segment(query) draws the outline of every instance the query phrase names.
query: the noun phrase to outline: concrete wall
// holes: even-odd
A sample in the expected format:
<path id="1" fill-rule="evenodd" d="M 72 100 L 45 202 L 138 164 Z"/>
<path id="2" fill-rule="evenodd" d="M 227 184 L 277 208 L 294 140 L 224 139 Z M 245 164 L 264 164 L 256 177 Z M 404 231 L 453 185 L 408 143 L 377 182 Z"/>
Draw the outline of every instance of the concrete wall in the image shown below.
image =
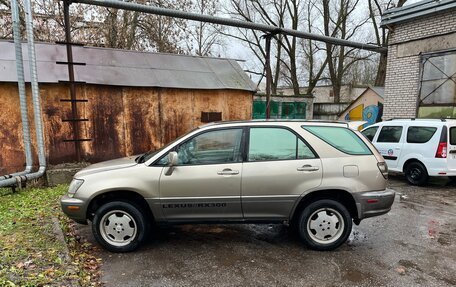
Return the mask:
<path id="1" fill-rule="evenodd" d="M 314 103 L 313 119 L 324 120 L 336 120 L 339 118 L 339 114 L 345 110 L 350 104 L 348 103 Z"/>
<path id="2" fill-rule="evenodd" d="M 318 86 L 313 90 L 312 95 L 314 98 L 314 103 L 334 103 L 334 97 L 332 91 L 332 86 Z M 350 85 L 344 85 L 341 89 L 341 98 L 340 103 L 350 103 L 358 97 L 364 92 L 367 87 L 354 87 Z M 279 88 L 277 92 L 280 94 L 287 96 L 293 96 L 293 89 L 287 88 Z M 300 89 L 301 94 L 306 94 L 306 86 Z"/>
<path id="3" fill-rule="evenodd" d="M 90 121 L 81 123 L 81 138 L 89 138 L 93 141 L 82 142 L 82 156 L 85 161 L 96 162 L 113 158 L 137 154 L 160 147 L 186 132 L 202 124 L 201 119 L 201 112 L 222 112 L 222 120 L 239 120 L 250 119 L 252 114 L 252 93 L 247 91 L 227 90 L 196 90 L 149 88 L 137 88 L 91 85 L 78 86 L 77 94 L 78 98 L 87 99 L 87 103 L 78 103 L 79 117 Z M 59 101 L 70 97 L 68 87 L 63 84 L 41 84 L 40 88 L 42 115 L 47 159 L 49 164 L 56 164 L 75 161 L 74 150 L 74 142 L 63 142 L 73 137 L 71 123 L 61 121 L 72 117 L 70 103 Z M 0 156 L 0 174 L 22 170 L 25 162 L 17 83 L 1 83 L 0 88 L 0 137 L 0 145 L 2 149 Z M 32 108 L 30 100 L 30 88 L 27 87 L 30 123 L 33 141 L 35 139 Z M 37 144 L 33 142 L 34 152 Z M 35 154 L 35 164 L 37 159 Z"/>
<path id="4" fill-rule="evenodd" d="M 417 114 L 417 109 L 420 85 L 420 77 L 421 53 L 437 52 L 456 48 L 456 10 L 451 10 L 423 17 L 418 17 L 407 22 L 396 24 L 390 32 L 390 44 L 388 48 L 388 61 L 385 86 L 385 98 L 383 119 L 403 117 L 415 117 Z"/>

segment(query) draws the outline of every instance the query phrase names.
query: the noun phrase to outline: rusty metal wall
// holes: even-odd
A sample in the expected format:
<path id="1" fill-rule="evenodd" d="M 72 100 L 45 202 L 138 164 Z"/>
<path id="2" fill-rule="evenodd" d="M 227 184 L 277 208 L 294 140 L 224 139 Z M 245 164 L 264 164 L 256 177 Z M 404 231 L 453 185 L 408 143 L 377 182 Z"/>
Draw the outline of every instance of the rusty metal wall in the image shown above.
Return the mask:
<path id="1" fill-rule="evenodd" d="M 89 122 L 80 122 L 81 138 L 92 138 L 91 142 L 82 142 L 82 157 L 89 162 L 96 162 L 124 156 L 138 154 L 151 149 L 156 149 L 201 124 L 201 112 L 222 112 L 222 120 L 236 120 L 251 119 L 252 109 L 252 93 L 248 91 L 230 90 L 194 90 L 159 88 L 139 88 L 92 85 L 82 85 L 77 88 L 78 97 L 89 101 L 79 105 L 79 118 L 89 118 Z M 63 141 L 73 137 L 71 124 L 61 120 L 71 118 L 71 105 L 67 102 L 61 102 L 60 99 L 69 98 L 69 87 L 64 84 L 40 84 L 47 160 L 51 165 L 75 161 L 74 143 Z M 13 83 L 0 83 L 0 175 L 24 169 L 25 157 L 24 157 L 17 85 Z M 32 135 L 34 136 L 32 106 L 29 100 L 29 117 Z M 35 140 L 32 136 L 34 163 L 37 163 Z M 30 100 L 30 87 L 27 85 L 27 93 Z"/>

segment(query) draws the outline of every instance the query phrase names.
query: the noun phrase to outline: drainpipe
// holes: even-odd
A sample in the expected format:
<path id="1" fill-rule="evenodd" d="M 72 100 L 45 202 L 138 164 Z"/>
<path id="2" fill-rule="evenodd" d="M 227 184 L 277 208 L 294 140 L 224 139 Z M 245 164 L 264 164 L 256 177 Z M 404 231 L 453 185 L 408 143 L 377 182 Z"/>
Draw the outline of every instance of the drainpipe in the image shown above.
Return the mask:
<path id="1" fill-rule="evenodd" d="M 41 177 L 44 173 L 46 169 L 46 164 L 43 133 L 42 122 L 40 99 L 39 89 L 38 84 L 38 77 L 37 70 L 35 49 L 33 29 L 33 21 L 31 4 L 31 0 L 25 0 L 26 27 L 28 44 L 29 65 L 30 67 L 31 79 L 32 97 L 34 113 L 34 120 L 35 124 L 36 136 L 38 148 L 39 170 L 34 173 L 26 175 L 26 180 L 35 179 Z"/>
<path id="2" fill-rule="evenodd" d="M 11 0 L 11 6 L 13 25 L 13 31 L 15 48 L 16 62 L 16 66 L 18 82 L 18 86 L 20 101 L 20 106 L 22 123 L 24 148 L 25 150 L 26 166 L 24 171 L 14 173 L 2 176 L 0 176 L 0 181 L 5 179 L 9 179 L 18 176 L 30 173 L 32 169 L 33 161 L 32 156 L 30 136 L 27 105 L 26 96 L 24 74 L 23 64 L 22 47 L 20 31 L 20 27 L 19 12 L 17 0 Z"/>
<path id="3" fill-rule="evenodd" d="M 17 176 L 16 177 L 0 181 L 0 187 L 5 186 L 10 186 L 19 185 L 23 182 L 41 177 L 44 173 L 46 169 L 46 164 L 44 146 L 44 141 L 41 118 L 41 109 L 37 75 L 36 58 L 33 31 L 33 20 L 30 0 L 24 0 L 26 21 L 26 28 L 28 44 L 28 52 L 31 80 L 32 96 L 36 134 L 38 149 L 39 168 L 38 172 Z"/>

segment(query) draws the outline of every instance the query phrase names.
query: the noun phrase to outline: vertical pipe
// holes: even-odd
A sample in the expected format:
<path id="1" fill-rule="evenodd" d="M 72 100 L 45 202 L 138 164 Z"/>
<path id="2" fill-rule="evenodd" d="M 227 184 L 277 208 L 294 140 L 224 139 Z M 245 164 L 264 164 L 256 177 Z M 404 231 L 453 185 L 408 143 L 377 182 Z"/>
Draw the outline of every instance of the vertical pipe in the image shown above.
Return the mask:
<path id="1" fill-rule="evenodd" d="M 69 12 L 69 7 L 71 3 L 67 0 L 64 0 L 64 19 L 65 33 L 65 37 L 67 56 L 68 67 L 69 81 L 70 92 L 71 104 L 72 118 L 77 120 L 78 116 L 76 98 L 76 93 L 74 79 L 75 81 L 74 72 L 73 57 L 72 53 L 71 38 L 71 34 Z M 73 136 L 75 151 L 76 159 L 78 162 L 81 161 L 81 150 L 80 141 L 75 140 L 80 138 L 79 126 L 77 121 L 73 120 L 72 123 L 73 132 Z"/>
<path id="2" fill-rule="evenodd" d="M 31 4 L 30 0 L 24 0 L 25 8 L 26 24 L 26 28 L 28 44 L 28 53 L 31 79 L 32 97 L 34 114 L 34 118 L 36 133 L 36 137 L 38 148 L 39 170 L 38 172 L 25 176 L 29 179 L 40 177 L 42 175 L 43 175 L 46 167 L 46 163 L 44 146 L 44 142 L 41 111 L 40 98 L 38 83 L 36 60 L 35 46 L 34 42 L 33 21 Z"/>
<path id="3" fill-rule="evenodd" d="M 31 78 L 32 98 L 36 136 L 38 148 L 39 170 L 36 172 L 18 176 L 0 181 L 0 187 L 21 185 L 21 183 L 31 179 L 39 178 L 43 175 L 46 169 L 46 164 L 44 146 L 44 142 L 41 118 L 41 109 L 37 75 L 36 58 L 33 34 L 33 20 L 30 0 L 24 0 L 26 23 L 26 28 L 28 44 L 28 53 Z"/>
<path id="4" fill-rule="evenodd" d="M 265 36 L 266 44 L 265 48 L 266 50 L 265 68 L 266 70 L 266 119 L 270 119 L 270 107 L 271 87 L 272 75 L 270 63 L 270 56 L 271 40 L 272 36 L 268 34 L 268 35 Z"/>
<path id="5" fill-rule="evenodd" d="M 24 151 L 25 149 L 26 166 L 24 171 L 10 174 L 4 176 L 0 176 L 0 180 L 2 180 L 16 176 L 26 174 L 31 172 L 33 163 L 30 136 L 29 126 L 27 105 L 25 85 L 23 63 L 22 48 L 20 28 L 19 8 L 18 5 L 17 0 L 11 0 L 11 9 L 13 25 L 13 34 L 15 47 L 16 65 L 20 103 L 21 118 L 22 122 L 23 135 Z"/>

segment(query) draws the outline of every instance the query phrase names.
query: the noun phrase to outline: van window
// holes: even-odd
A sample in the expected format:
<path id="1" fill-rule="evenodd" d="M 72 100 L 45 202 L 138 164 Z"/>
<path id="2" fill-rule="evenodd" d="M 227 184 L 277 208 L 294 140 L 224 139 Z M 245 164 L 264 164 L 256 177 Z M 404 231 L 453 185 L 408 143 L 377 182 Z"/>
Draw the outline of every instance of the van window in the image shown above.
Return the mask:
<path id="1" fill-rule="evenodd" d="M 407 143 L 425 143 L 427 142 L 432 138 L 435 133 L 437 129 L 436 127 L 420 127 L 416 126 L 414 127 L 409 127 L 407 133 Z"/>
<path id="2" fill-rule="evenodd" d="M 456 145 L 456 127 L 451 127 L 450 130 L 450 144 L 452 145 Z"/>
<path id="3" fill-rule="evenodd" d="M 400 126 L 384 126 L 381 130 L 377 140 L 377 142 L 381 142 L 398 143 L 400 140 L 403 128 Z"/>
<path id="4" fill-rule="evenodd" d="M 340 127 L 320 126 L 302 126 L 303 129 L 311 133 L 335 148 L 345 153 L 353 155 L 368 155 L 372 154 L 372 153 L 365 143 L 351 130 L 347 128 Z"/>
<path id="5" fill-rule="evenodd" d="M 363 135 L 371 141 L 373 141 L 373 137 L 374 138 L 376 133 L 378 129 L 378 126 L 376 126 L 368 128 L 361 132 Z"/>

